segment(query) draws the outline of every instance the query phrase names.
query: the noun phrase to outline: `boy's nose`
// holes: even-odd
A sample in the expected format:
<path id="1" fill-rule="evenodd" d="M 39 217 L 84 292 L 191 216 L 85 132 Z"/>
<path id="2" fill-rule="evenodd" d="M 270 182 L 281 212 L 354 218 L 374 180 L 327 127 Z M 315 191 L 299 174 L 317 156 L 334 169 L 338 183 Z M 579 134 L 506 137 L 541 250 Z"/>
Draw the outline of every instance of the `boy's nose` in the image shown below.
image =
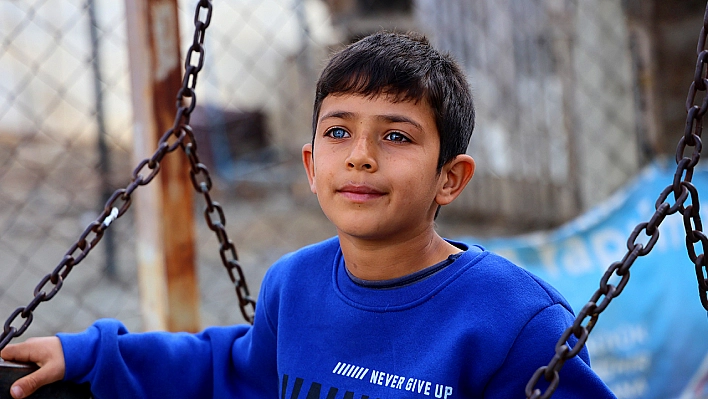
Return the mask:
<path id="1" fill-rule="evenodd" d="M 375 155 L 375 148 L 368 138 L 361 138 L 355 142 L 346 160 L 348 168 L 359 170 L 374 171 L 376 170 L 377 166 Z"/>

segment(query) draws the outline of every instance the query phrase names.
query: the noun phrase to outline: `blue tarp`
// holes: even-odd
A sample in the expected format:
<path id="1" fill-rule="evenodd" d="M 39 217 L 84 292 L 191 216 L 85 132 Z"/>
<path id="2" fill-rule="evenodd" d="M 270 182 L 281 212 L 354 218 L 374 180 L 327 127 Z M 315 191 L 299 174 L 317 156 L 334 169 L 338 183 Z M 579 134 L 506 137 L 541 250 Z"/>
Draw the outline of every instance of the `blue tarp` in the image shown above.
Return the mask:
<path id="1" fill-rule="evenodd" d="M 708 398 L 708 317 L 699 300 L 695 269 L 687 254 L 683 222 L 679 213 L 666 218 L 661 225 L 659 241 L 647 256 L 638 258 L 632 267 L 628 285 L 600 316 L 588 342 L 593 367 L 619 398 L 665 399 L 670 398 Z M 655 203 L 661 191 L 673 181 L 675 163 L 655 163 L 646 168 L 635 180 L 601 205 L 556 230 L 515 237 L 484 239 L 476 237 L 458 237 L 462 242 L 477 243 L 508 258 L 554 285 L 569 301 L 577 314 L 598 288 L 600 279 L 611 263 L 622 259 L 627 250 L 627 239 L 636 225 L 649 220 L 655 211 Z M 704 225 L 708 227 L 705 211 L 708 207 L 708 169 L 698 166 L 692 180 L 701 198 L 701 215 Z M 646 242 L 646 235 L 642 232 L 637 242 Z M 540 365 L 546 365 L 550 358 L 539 360 Z"/>

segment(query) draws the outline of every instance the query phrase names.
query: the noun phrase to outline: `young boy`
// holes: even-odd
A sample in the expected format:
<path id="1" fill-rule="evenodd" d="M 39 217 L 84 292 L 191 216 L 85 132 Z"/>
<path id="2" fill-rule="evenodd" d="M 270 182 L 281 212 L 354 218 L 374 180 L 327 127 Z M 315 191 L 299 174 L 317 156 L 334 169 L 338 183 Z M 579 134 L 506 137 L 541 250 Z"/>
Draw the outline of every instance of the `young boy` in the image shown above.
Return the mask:
<path id="1" fill-rule="evenodd" d="M 60 379 L 89 382 L 96 398 L 289 398 L 293 399 L 426 398 L 520 398 L 532 373 L 552 358 L 556 341 L 573 319 L 569 305 L 555 290 L 526 271 L 485 250 L 440 238 L 433 227 L 438 208 L 455 200 L 472 177 L 476 164 L 465 152 L 474 126 L 474 113 L 468 85 L 460 69 L 449 56 L 438 53 L 421 36 L 380 33 L 365 38 L 334 55 L 318 81 L 314 109 L 312 142 L 303 147 L 302 156 L 310 186 L 338 233 L 336 237 L 287 255 L 274 264 L 262 282 L 254 326 L 211 327 L 198 334 L 153 332 L 129 334 L 118 321 L 100 320 L 83 333 L 36 339 L 7 347 L 2 353 L 4 359 L 37 362 L 41 369 L 13 385 L 13 398 L 24 397 L 39 386 Z M 591 370 L 585 349 L 562 368 L 556 398 L 602 398 L 615 397 Z"/>

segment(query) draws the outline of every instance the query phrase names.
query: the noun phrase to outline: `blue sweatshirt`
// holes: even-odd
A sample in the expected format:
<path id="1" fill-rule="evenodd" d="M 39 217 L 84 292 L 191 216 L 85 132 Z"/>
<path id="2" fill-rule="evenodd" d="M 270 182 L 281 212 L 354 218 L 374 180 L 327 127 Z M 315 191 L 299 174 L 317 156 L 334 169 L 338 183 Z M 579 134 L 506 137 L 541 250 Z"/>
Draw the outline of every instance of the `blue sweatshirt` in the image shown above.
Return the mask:
<path id="1" fill-rule="evenodd" d="M 378 290 L 353 281 L 346 270 L 337 237 L 284 256 L 268 270 L 261 287 L 254 326 L 211 327 L 198 334 L 154 332 L 129 334 L 123 325 L 113 320 L 100 320 L 81 334 L 60 334 L 66 361 L 65 379 L 89 383 L 96 398 L 240 398 L 323 399 L 446 398 L 524 398 L 524 387 L 537 368 L 548 363 L 554 354 L 555 342 L 574 318 L 568 304 L 551 286 L 501 257 L 473 246 L 442 269 L 411 284 Z M 611 398 L 615 397 L 590 368 L 586 349 L 566 363 L 560 374 L 560 385 L 553 398 Z"/>

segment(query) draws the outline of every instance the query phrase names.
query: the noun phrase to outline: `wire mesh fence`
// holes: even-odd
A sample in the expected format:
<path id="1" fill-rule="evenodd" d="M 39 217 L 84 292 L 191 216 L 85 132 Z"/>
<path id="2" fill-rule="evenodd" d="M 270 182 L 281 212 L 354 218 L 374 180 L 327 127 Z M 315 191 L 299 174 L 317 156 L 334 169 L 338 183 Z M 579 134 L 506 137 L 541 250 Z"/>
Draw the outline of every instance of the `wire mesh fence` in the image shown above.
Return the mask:
<path id="1" fill-rule="evenodd" d="M 96 217 L 108 193 L 130 181 L 132 124 L 125 19 L 123 2 L 101 1 L 48 0 L 44 1 L 3 3 L 0 57 L 3 73 L 0 82 L 0 138 L 2 142 L 0 176 L 0 236 L 3 265 L 0 269 L 0 310 L 7 315 L 32 298 L 32 289 L 59 261 L 87 224 Z M 208 158 L 225 181 L 249 184 L 247 180 L 285 185 L 291 174 L 288 167 L 277 173 L 277 154 L 270 154 L 264 139 L 252 140 L 249 162 L 234 163 L 243 146 L 225 135 L 248 121 L 257 128 L 256 134 L 265 135 L 265 122 L 252 117 L 276 109 L 291 110 L 302 103 L 293 94 L 285 105 L 278 103 L 291 80 L 280 68 L 296 66 L 291 42 L 295 10 L 276 2 L 253 2 L 225 5 L 215 17 L 210 62 L 223 68 L 209 67 L 200 97 L 206 98 L 201 128 L 219 130 L 221 142 L 210 142 L 208 148 L 227 149 Z M 67 281 L 58 299 L 41 306 L 27 335 L 32 336 L 83 328 L 98 317 L 118 317 L 133 329 L 141 329 L 134 250 L 132 217 L 130 213 L 109 229 L 101 246 Z M 241 251 L 245 263 L 259 265 L 249 275 L 257 287 L 264 268 L 284 252 L 305 244 L 300 239 L 289 239 L 281 225 L 293 204 L 275 198 L 260 202 L 274 220 L 256 218 L 252 208 L 231 209 L 230 216 L 250 227 L 233 236 L 236 243 L 251 242 L 256 250 Z M 199 269 L 205 298 L 203 318 L 208 325 L 238 321 L 233 290 L 222 269 L 216 267 Z M 218 253 L 202 251 L 204 246 L 214 245 L 202 222 L 199 227 L 203 263 L 218 265 Z M 205 114 L 211 110 L 220 114 L 221 130 L 213 127 L 214 115 Z M 242 190 L 249 197 L 263 197 L 253 186 Z M 181 4 L 184 19 L 190 18 L 192 4 Z M 265 165 L 276 170 L 276 174 L 261 172 Z M 288 30 L 278 33 L 272 23 Z M 258 244 L 270 241 L 269 248 Z M 298 224 L 306 229 L 307 221 Z"/>
<path id="2" fill-rule="evenodd" d="M 32 2 L 3 2 L 0 6 L 2 18 L 0 57 L 3 72 L 0 81 L 0 140 L 2 144 L 0 175 L 0 212 L 1 216 L 0 251 L 3 261 L 0 289 L 1 309 L 6 314 L 30 299 L 33 286 L 59 262 L 70 245 L 99 208 L 104 191 L 120 181 L 120 171 L 127 169 L 124 160 L 130 158 L 129 131 L 132 127 L 127 96 L 124 21 L 118 2 L 105 2 L 111 12 L 93 14 L 92 2 L 36 1 Z M 139 320 L 137 301 L 125 300 L 130 292 L 135 298 L 135 273 L 130 271 L 131 246 L 119 246 L 114 254 L 97 253 L 92 265 L 77 276 L 75 283 L 67 285 L 62 304 L 49 304 L 39 313 L 52 316 L 37 318 L 34 334 L 44 334 L 84 323 L 104 313 L 106 308 L 131 320 Z M 114 241 L 130 241 L 130 222 L 109 233 Z M 108 280 L 104 272 L 109 256 L 119 267 L 120 279 Z M 107 162 L 107 151 L 99 152 L 99 133 L 115 161 L 112 165 Z M 95 67 L 99 50 L 109 55 L 99 72 Z M 102 98 L 104 107 L 116 112 L 106 113 L 98 107 L 97 92 Z M 93 15 L 101 17 L 95 22 L 101 29 L 92 32 Z"/>
<path id="3" fill-rule="evenodd" d="M 309 140 L 314 82 L 332 48 L 379 28 L 422 31 L 461 62 L 471 80 L 479 117 L 470 149 L 480 169 L 462 198 L 441 213 L 441 231 L 472 233 L 493 222 L 506 231 L 558 225 L 607 197 L 634 175 L 653 155 L 647 148 L 653 123 L 645 110 L 647 95 L 640 80 L 652 61 L 643 54 L 643 43 L 628 24 L 621 1 L 565 0 L 396 1 L 244 0 L 214 3 L 216 10 L 206 40 L 207 59 L 197 92 L 199 106 L 191 118 L 204 160 L 220 179 L 216 188 L 227 213 L 228 227 L 255 293 L 266 268 L 283 253 L 334 234 L 309 192 L 299 161 L 300 146 Z M 0 316 L 31 300 L 32 289 L 59 261 L 70 245 L 104 205 L 106 193 L 129 182 L 133 165 L 130 81 L 124 2 L 110 0 L 14 0 L 0 3 L 0 257 Z M 81 329 L 98 317 L 118 317 L 134 330 L 141 330 L 132 216 L 130 212 L 107 231 L 110 238 L 71 275 L 59 296 L 39 309 L 28 336 Z M 221 267 L 213 236 L 198 216 L 200 277 L 204 325 L 239 322 L 234 291 Z M 183 42 L 188 43 L 194 0 L 179 2 Z"/>

